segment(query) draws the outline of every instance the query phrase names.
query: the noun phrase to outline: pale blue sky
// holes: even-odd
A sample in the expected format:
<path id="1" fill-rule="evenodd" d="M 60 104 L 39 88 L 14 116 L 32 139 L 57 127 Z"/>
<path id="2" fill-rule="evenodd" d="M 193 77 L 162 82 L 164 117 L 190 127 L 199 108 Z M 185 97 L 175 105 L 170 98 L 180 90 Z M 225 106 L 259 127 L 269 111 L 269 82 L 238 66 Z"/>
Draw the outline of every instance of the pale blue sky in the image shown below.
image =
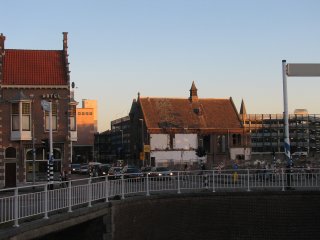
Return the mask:
<path id="1" fill-rule="evenodd" d="M 62 31 L 69 32 L 69 56 L 71 75 L 71 81 L 76 82 L 76 98 L 80 103 L 82 98 L 98 100 L 99 116 L 99 132 L 110 128 L 110 121 L 128 114 L 132 101 L 139 91 L 142 96 L 187 98 L 193 79 L 197 85 L 199 98 L 233 98 L 238 110 L 243 97 L 248 113 L 283 113 L 283 108 L 281 63 L 284 58 L 289 63 L 320 63 L 320 0 L 227 0 L 215 1 L 187 0 L 183 1 L 173 0 L 90 1 L 72 0 L 57 0 L 51 1 L 37 0 L 1 0 L 0 30 L 7 38 L 5 44 L 6 48 L 26 49 L 62 49 Z M 297 108 L 307 108 L 310 113 L 320 113 L 320 83 L 319 78 L 288 78 L 289 112 L 293 112 Z"/>

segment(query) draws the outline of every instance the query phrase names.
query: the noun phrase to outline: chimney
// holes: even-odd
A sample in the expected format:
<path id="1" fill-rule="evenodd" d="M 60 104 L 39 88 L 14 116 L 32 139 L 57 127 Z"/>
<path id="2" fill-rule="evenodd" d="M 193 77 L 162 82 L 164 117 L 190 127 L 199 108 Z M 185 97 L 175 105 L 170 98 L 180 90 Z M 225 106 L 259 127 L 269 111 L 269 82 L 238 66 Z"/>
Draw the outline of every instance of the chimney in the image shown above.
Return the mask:
<path id="1" fill-rule="evenodd" d="M 67 76 L 68 86 L 70 83 L 70 75 L 69 66 L 68 55 L 69 57 L 68 52 L 68 37 L 67 39 L 68 32 L 63 32 L 63 50 L 65 57 L 65 65 Z"/>
<path id="2" fill-rule="evenodd" d="M 68 32 L 63 32 L 63 49 L 66 53 L 67 52 L 68 46 L 68 39 L 67 38 Z"/>
<path id="3" fill-rule="evenodd" d="M 1 32 L 0 37 L 0 83 L 2 83 L 3 75 L 3 58 L 5 53 L 4 46 L 5 39 L 6 39 L 4 35 Z"/>
<path id="4" fill-rule="evenodd" d="M 5 37 L 2 32 L 0 35 L 0 51 L 4 50 L 4 43 L 6 38 Z"/>

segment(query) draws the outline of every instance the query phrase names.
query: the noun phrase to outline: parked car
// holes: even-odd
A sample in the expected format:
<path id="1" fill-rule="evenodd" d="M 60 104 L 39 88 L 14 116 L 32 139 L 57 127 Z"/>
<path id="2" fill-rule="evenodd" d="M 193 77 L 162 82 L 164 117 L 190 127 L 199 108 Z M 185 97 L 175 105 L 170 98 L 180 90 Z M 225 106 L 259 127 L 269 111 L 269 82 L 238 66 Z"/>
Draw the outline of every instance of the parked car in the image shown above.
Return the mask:
<path id="1" fill-rule="evenodd" d="M 101 165 L 103 165 L 99 162 L 89 162 L 89 167 L 88 172 L 89 170 L 89 174 L 91 177 L 95 177 L 99 176 L 100 168 Z"/>
<path id="2" fill-rule="evenodd" d="M 108 179 L 119 179 L 121 178 L 122 170 L 121 172 L 122 168 L 123 167 L 111 167 L 108 172 Z"/>
<path id="3" fill-rule="evenodd" d="M 71 171 L 71 173 L 78 173 L 76 174 L 80 173 L 81 168 L 81 164 L 79 163 L 73 163 L 70 165 Z"/>
<path id="4" fill-rule="evenodd" d="M 89 174 L 89 166 L 86 164 L 85 164 L 81 166 L 80 169 L 80 174 Z"/>
<path id="5" fill-rule="evenodd" d="M 99 167 L 99 176 L 103 176 L 107 175 L 109 170 L 111 167 L 111 165 L 109 164 L 101 164 Z"/>
<path id="6" fill-rule="evenodd" d="M 141 170 L 142 174 L 143 172 L 144 177 L 147 177 L 147 175 L 151 175 L 150 174 L 152 167 L 142 167 Z"/>
<path id="7" fill-rule="evenodd" d="M 169 176 L 173 176 L 173 173 L 169 168 L 165 167 L 152 167 L 151 172 L 149 174 L 150 177 L 158 177 Z"/>
<path id="8" fill-rule="evenodd" d="M 124 167 L 122 171 L 122 174 L 124 174 L 124 178 L 125 178 L 142 179 L 144 176 L 142 172 L 138 168 L 134 167 Z"/>

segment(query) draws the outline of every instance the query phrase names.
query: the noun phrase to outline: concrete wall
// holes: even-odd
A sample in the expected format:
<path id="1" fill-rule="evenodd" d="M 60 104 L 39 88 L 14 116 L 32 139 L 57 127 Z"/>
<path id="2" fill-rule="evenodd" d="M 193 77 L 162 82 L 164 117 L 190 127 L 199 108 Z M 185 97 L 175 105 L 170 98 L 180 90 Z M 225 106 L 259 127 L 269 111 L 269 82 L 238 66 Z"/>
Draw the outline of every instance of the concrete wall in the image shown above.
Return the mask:
<path id="1" fill-rule="evenodd" d="M 320 219 L 320 192 L 307 192 L 287 191 L 285 192 L 248 192 L 214 193 L 206 192 L 195 194 L 177 194 L 157 196 L 129 198 L 121 201 L 117 200 L 84 209 L 76 210 L 72 213 L 57 217 L 56 222 L 54 217 L 25 225 L 18 228 L 13 228 L 9 231 L 0 231 L 0 239 L 33 239 L 42 235 L 39 239 L 74 239 L 137 240 L 144 239 L 148 240 L 179 239 L 188 240 L 215 239 L 263 239 L 284 240 L 319 239 L 320 233 L 319 223 Z"/>
<path id="2" fill-rule="evenodd" d="M 172 196 L 162 197 L 152 197 L 139 201 L 134 201 L 120 202 L 112 207 L 113 240 L 158 239 L 182 239 L 186 240 L 203 239 L 296 239 L 319 239 L 320 233 L 320 229 L 317 222 L 320 220 L 319 192 L 299 193 L 291 192 L 265 193 L 225 193 Z"/>

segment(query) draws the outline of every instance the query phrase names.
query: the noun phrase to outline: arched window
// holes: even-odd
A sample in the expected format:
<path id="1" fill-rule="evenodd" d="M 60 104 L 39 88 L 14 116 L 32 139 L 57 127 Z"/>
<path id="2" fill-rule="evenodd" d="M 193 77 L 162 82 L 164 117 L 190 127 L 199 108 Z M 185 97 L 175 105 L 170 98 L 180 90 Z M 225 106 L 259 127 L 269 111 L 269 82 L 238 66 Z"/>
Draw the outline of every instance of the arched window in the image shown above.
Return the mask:
<path id="1" fill-rule="evenodd" d="M 6 147 L 5 154 L 5 158 L 14 158 L 15 160 L 16 156 L 16 149 L 13 147 L 8 147 L 7 149 Z"/>

